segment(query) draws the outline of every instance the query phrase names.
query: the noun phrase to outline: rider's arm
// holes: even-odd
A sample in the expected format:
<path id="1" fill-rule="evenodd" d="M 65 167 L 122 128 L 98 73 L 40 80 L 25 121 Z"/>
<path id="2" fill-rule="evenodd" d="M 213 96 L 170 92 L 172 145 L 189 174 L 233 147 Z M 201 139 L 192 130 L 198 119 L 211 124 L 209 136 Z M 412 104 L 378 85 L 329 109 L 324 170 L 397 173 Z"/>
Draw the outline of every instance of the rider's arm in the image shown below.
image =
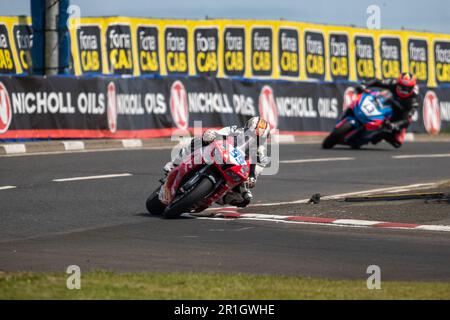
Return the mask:
<path id="1" fill-rule="evenodd" d="M 389 89 L 393 86 L 394 82 L 394 80 L 390 79 L 386 79 L 382 80 L 378 79 L 374 79 L 368 80 L 368 81 L 358 85 L 356 87 L 357 92 L 361 93 L 362 92 L 368 88 L 372 87 L 376 87 L 385 89 Z"/>
<path id="2" fill-rule="evenodd" d="M 223 139 L 223 137 L 227 137 L 233 133 L 237 130 L 237 126 L 229 126 L 218 130 L 214 130 L 210 129 L 206 130 L 203 134 L 203 141 L 207 143 L 209 143 L 217 139 Z"/>
<path id="3" fill-rule="evenodd" d="M 384 80 L 376 79 L 372 79 L 364 83 L 366 87 L 375 87 L 384 88 L 388 89 L 389 88 L 393 85 L 395 80 L 391 79 L 382 79 Z"/>
<path id="4" fill-rule="evenodd" d="M 400 130 L 409 126 L 412 121 L 412 117 L 414 113 L 418 110 L 419 106 L 419 102 L 418 97 L 419 96 L 415 95 L 409 100 L 404 102 L 405 105 L 403 107 L 407 110 L 404 114 L 403 119 L 401 119 L 392 123 L 392 124 Z"/>
<path id="5" fill-rule="evenodd" d="M 256 178 L 264 169 L 270 165 L 271 161 L 270 157 L 267 155 L 267 151 L 264 145 L 260 145 L 257 150 L 257 160 L 255 164 L 251 164 L 250 169 L 250 176 Z"/>

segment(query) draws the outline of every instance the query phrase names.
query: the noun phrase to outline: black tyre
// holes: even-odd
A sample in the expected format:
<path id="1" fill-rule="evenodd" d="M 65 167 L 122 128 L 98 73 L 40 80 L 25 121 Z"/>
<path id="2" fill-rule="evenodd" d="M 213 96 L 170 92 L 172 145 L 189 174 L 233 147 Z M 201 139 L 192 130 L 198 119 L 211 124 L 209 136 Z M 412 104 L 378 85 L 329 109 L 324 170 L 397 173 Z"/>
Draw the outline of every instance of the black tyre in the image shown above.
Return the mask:
<path id="1" fill-rule="evenodd" d="M 161 215 L 164 211 L 166 207 L 163 203 L 161 203 L 158 197 L 158 194 L 159 188 L 156 190 L 147 198 L 146 203 L 146 207 L 149 213 L 156 215 Z"/>
<path id="2" fill-rule="evenodd" d="M 336 144 L 341 143 L 343 142 L 345 137 L 349 132 L 353 130 L 353 125 L 347 122 L 343 124 L 343 125 L 336 129 L 331 132 L 325 139 L 322 144 L 322 148 L 324 149 L 328 149 L 333 148 Z"/>
<path id="3" fill-rule="evenodd" d="M 194 205 L 206 196 L 212 191 L 214 186 L 211 180 L 207 178 L 203 178 L 189 193 L 185 194 L 183 198 L 179 199 L 164 211 L 163 216 L 170 219 L 179 217 L 183 213 L 189 211 L 192 207 Z"/>

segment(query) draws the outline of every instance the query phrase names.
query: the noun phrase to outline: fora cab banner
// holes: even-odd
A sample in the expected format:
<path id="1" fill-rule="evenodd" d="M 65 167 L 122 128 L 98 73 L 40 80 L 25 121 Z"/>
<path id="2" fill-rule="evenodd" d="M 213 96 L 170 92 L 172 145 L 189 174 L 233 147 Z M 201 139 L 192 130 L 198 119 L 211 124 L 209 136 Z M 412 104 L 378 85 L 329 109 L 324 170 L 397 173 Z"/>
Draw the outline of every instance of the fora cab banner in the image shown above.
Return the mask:
<path id="1" fill-rule="evenodd" d="M 31 19 L 26 17 L 0 17 L 0 74 L 15 74 L 28 73 L 31 66 L 31 56 L 30 51 L 33 39 L 31 25 Z"/>
<path id="2" fill-rule="evenodd" d="M 0 76 L 0 139 L 35 138 L 147 138 L 169 136 L 176 130 L 185 132 L 193 129 L 197 120 L 203 128 L 216 128 L 231 125 L 242 125 L 252 116 L 259 115 L 265 118 L 273 129 L 278 129 L 282 134 L 307 135 L 330 131 L 343 111 L 351 102 L 355 93 L 350 83 L 345 84 L 304 82 L 256 81 L 199 77 L 134 78 L 112 77 L 66 77 Z M 450 129 L 450 89 L 420 87 L 420 108 L 414 116 L 411 131 L 435 134 Z"/>
<path id="3" fill-rule="evenodd" d="M 333 26 L 284 21 L 215 19 L 211 20 L 180 20 L 119 17 L 71 19 L 69 25 L 71 43 L 72 69 L 75 75 L 86 75 L 107 74 L 121 76 L 200 76 L 226 78 L 230 77 L 264 79 L 281 79 L 289 81 L 362 81 L 376 77 L 387 79 L 397 77 L 400 72 L 413 72 L 422 85 L 433 87 L 450 84 L 450 35 L 421 32 L 386 30 L 373 30 L 340 26 Z M 29 73 L 31 67 L 30 50 L 33 37 L 29 18 L 17 17 L 0 17 L 0 74 L 16 74 Z"/>

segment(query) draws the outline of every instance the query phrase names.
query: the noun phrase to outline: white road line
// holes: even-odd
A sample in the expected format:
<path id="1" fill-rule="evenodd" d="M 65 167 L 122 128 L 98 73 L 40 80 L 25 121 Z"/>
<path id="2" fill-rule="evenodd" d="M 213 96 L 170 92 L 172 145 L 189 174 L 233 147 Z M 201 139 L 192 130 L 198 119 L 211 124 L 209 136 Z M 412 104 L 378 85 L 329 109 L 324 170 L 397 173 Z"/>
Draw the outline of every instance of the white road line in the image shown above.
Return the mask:
<path id="1" fill-rule="evenodd" d="M 338 219 L 332 222 L 335 224 L 347 225 L 354 225 L 369 226 L 373 225 L 378 224 L 381 222 L 379 221 L 370 221 L 366 220 L 348 219 Z"/>
<path id="2" fill-rule="evenodd" d="M 434 182 L 430 183 L 425 183 L 400 186 L 383 188 L 373 189 L 362 191 L 352 192 L 321 197 L 321 200 L 332 200 L 341 199 L 350 196 L 367 195 L 376 194 L 382 192 L 393 193 L 403 191 L 407 191 L 428 189 L 433 187 L 439 184 L 441 182 Z M 300 200 L 281 202 L 254 204 L 249 205 L 249 207 L 268 206 L 282 205 L 291 204 L 296 204 L 307 203 L 310 199 L 300 199 Z"/>
<path id="3" fill-rule="evenodd" d="M 243 214 L 244 216 L 238 218 L 239 220 L 258 221 L 262 221 L 276 223 L 296 224 L 311 225 L 318 225 L 330 227 L 362 228 L 372 227 L 372 226 L 386 222 L 364 220 L 342 219 L 335 220 L 329 223 L 319 222 L 309 222 L 305 221 L 289 220 L 289 216 L 266 215 L 266 217 L 262 214 L 255 215 Z M 393 226 L 385 227 L 382 229 L 394 229 L 411 230 L 442 231 L 450 232 L 450 226 L 442 225 L 421 225 L 411 228 L 406 228 L 402 226 Z M 184 213 L 180 216 L 204 220 L 227 221 L 234 220 L 233 218 L 211 217 L 205 217 L 194 215 L 188 213 Z"/>
<path id="4" fill-rule="evenodd" d="M 83 180 L 102 179 L 119 177 L 132 176 L 132 174 L 128 173 L 124 173 L 122 174 L 117 174 L 101 175 L 93 176 L 77 177 L 69 178 L 57 179 L 51 180 L 55 182 L 75 181 Z"/>
<path id="5" fill-rule="evenodd" d="M 278 162 L 280 163 L 285 163 L 289 164 L 296 163 L 305 163 L 320 162 L 339 161 L 346 161 L 355 160 L 355 158 L 353 157 L 341 157 L 339 158 L 326 158 L 308 159 L 304 159 L 284 160 Z"/>
<path id="6" fill-rule="evenodd" d="M 450 226 L 440 225 L 422 225 L 415 228 L 414 229 L 426 230 L 433 231 L 450 231 Z"/>
<path id="7" fill-rule="evenodd" d="M 425 189 L 430 188 L 436 185 L 436 184 L 437 183 L 434 182 L 430 183 L 426 183 L 416 184 L 401 186 L 382 188 L 374 189 L 363 191 L 354 192 L 339 194 L 338 195 L 326 196 L 322 198 L 323 200 L 338 199 L 344 198 L 349 196 L 368 195 L 374 194 L 382 192 L 393 193 L 401 191 L 409 191 L 419 189 Z"/>
<path id="8" fill-rule="evenodd" d="M 161 147 L 158 146 L 154 147 L 150 147 L 134 148 L 112 148 L 100 149 L 96 149 L 88 150 L 90 149 L 78 150 L 74 150 L 70 152 L 70 154 L 81 153 L 109 152 L 118 151 L 127 152 L 131 151 L 152 150 L 158 150 L 173 149 L 173 147 Z M 49 151 L 47 152 L 40 152 L 13 154 L 0 155 L 0 157 L 18 157 L 35 156 L 58 155 L 66 155 L 69 153 L 65 151 Z"/>
<path id="9" fill-rule="evenodd" d="M 0 186 L 0 190 L 5 190 L 17 188 L 16 186 Z"/>
<path id="10" fill-rule="evenodd" d="M 441 158 L 450 157 L 450 153 L 446 153 L 448 154 L 426 154 L 408 155 L 403 155 L 393 156 L 394 159 L 404 159 L 423 158 Z"/>

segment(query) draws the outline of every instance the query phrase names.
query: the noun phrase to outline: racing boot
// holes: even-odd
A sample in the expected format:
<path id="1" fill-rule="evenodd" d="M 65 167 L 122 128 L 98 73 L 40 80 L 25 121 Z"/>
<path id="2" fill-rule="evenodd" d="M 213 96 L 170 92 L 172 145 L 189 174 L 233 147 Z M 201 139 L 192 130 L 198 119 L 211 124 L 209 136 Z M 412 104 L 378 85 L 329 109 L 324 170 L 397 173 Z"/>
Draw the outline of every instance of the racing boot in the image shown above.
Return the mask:
<path id="1" fill-rule="evenodd" d="M 398 141 L 395 135 L 393 134 L 386 136 L 385 139 L 385 140 L 395 148 L 399 149 L 402 145 L 402 142 Z"/>

